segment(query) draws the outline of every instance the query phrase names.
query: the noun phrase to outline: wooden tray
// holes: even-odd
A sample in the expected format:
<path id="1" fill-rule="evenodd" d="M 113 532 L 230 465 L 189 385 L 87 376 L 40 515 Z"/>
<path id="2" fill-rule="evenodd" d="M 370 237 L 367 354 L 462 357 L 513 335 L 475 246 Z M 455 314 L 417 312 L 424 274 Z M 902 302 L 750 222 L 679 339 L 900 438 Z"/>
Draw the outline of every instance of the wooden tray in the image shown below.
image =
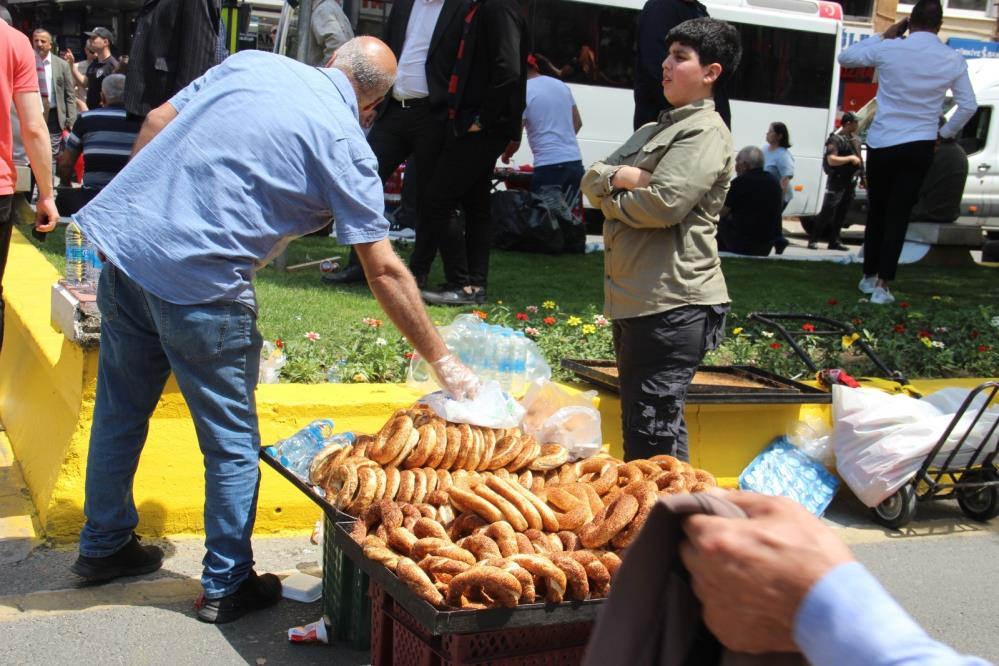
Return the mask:
<path id="1" fill-rule="evenodd" d="M 776 375 L 767 371 L 747 366 L 700 366 L 688 391 L 687 404 L 831 404 L 831 394 L 818 388 Z M 618 369 L 615 360 L 596 360 L 562 359 L 561 366 L 587 381 L 615 393 L 619 391 Z"/>

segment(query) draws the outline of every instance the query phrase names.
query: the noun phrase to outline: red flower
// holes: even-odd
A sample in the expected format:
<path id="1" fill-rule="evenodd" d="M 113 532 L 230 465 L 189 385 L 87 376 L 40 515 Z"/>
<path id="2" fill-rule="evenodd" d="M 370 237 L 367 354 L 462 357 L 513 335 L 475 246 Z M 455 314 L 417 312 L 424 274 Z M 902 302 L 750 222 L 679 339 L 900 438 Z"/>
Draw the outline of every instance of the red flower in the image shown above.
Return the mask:
<path id="1" fill-rule="evenodd" d="M 909 307 L 909 303 L 906 301 L 901 301 L 898 306 L 904 309 L 910 308 Z"/>
<path id="2" fill-rule="evenodd" d="M 517 320 L 522 321 L 528 321 L 529 319 L 529 315 L 525 313 L 517 313 L 515 316 Z"/>
<path id="3" fill-rule="evenodd" d="M 555 325 L 557 321 L 556 318 L 552 316 L 548 316 L 543 319 L 543 323 L 549 326 L 551 326 Z"/>
<path id="4" fill-rule="evenodd" d="M 862 325 L 863 321 L 864 320 L 858 317 L 852 319 L 852 323 L 856 326 Z"/>
<path id="5" fill-rule="evenodd" d="M 972 330 L 968 336 L 972 339 L 977 339 L 980 335 L 980 333 L 976 330 Z"/>
<path id="6" fill-rule="evenodd" d="M 978 345 L 977 350 L 979 352 L 986 352 L 990 350 L 990 346 L 982 344 L 983 345 Z"/>
<path id="7" fill-rule="evenodd" d="M 814 332 L 816 327 L 812 324 L 807 322 L 801 326 L 802 330 L 806 332 Z"/>
<path id="8" fill-rule="evenodd" d="M 926 330 L 921 330 L 918 334 L 919 339 L 920 338 L 932 338 L 932 334 L 930 331 Z"/>
<path id="9" fill-rule="evenodd" d="M 282 349 L 284 348 L 284 344 L 282 339 L 280 338 L 276 338 L 275 341 L 275 345 L 278 349 Z"/>
<path id="10" fill-rule="evenodd" d="M 414 358 L 414 353 L 412 352 L 406 352 L 405 354 L 404 352 L 404 357 L 406 360 L 410 360 Z"/>
<path id="11" fill-rule="evenodd" d="M 827 304 L 833 306 L 838 304 L 838 300 L 835 298 L 830 298 L 827 300 Z"/>
<path id="12" fill-rule="evenodd" d="M 782 344 L 778 342 L 774 342 L 769 345 L 773 349 L 777 349 L 781 348 Z"/>
<path id="13" fill-rule="evenodd" d="M 896 324 L 894 327 L 894 332 L 898 334 L 902 334 L 906 332 L 906 327 L 902 324 Z"/>

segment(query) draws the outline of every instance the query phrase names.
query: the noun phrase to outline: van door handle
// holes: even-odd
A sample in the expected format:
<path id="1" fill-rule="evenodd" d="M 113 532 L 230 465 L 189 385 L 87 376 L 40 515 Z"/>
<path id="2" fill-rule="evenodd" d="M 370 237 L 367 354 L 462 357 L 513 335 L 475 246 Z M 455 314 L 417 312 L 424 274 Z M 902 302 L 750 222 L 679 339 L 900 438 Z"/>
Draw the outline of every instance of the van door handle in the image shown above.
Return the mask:
<path id="1" fill-rule="evenodd" d="M 985 163 L 981 163 L 983 164 L 978 165 L 977 170 L 980 172 L 984 172 L 990 170 L 991 166 L 992 165 Z"/>

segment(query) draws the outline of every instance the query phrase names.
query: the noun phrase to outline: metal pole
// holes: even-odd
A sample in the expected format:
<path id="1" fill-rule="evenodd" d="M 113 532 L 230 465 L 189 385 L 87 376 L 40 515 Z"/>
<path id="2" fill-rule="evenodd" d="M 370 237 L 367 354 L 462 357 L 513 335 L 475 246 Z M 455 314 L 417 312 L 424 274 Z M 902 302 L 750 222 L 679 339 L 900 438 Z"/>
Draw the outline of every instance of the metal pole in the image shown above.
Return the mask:
<path id="1" fill-rule="evenodd" d="M 309 49 L 311 42 L 311 17 L 313 4 L 312 0 L 300 0 L 299 6 L 298 27 L 298 44 L 297 53 L 295 59 L 304 63 L 310 63 L 310 56 Z"/>

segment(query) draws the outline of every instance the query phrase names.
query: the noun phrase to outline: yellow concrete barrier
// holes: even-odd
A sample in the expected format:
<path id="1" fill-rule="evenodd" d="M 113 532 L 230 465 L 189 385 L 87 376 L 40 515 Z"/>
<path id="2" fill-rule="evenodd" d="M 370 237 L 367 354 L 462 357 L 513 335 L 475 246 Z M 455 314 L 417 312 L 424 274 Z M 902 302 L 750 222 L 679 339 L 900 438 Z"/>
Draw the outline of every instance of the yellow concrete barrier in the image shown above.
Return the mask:
<path id="1" fill-rule="evenodd" d="M 83 522 L 84 478 L 96 383 L 97 349 L 86 350 L 68 341 L 50 323 L 50 288 L 60 275 L 18 231 L 14 231 L 6 275 L 6 332 L 0 360 L 0 415 L 31 494 L 45 535 L 61 542 L 74 541 Z M 202 460 L 190 414 L 175 382 L 171 380 L 155 410 L 135 481 L 133 494 L 141 516 L 139 531 L 150 535 L 201 534 L 204 488 Z M 262 441 L 269 444 L 296 431 L 315 418 L 334 417 L 337 429 L 371 433 L 382 425 L 392 410 L 412 402 L 418 396 L 405 386 L 361 384 L 293 385 L 261 385 L 256 393 Z M 828 406 L 768 405 L 692 405 L 687 410 L 692 462 L 715 473 L 724 485 L 734 485 L 738 474 L 759 450 L 797 419 L 812 413 L 828 419 Z M 300 533 L 311 529 L 321 511 L 285 480 L 265 466 L 261 485 L 256 534 Z M 621 456 L 620 404 L 617 395 L 601 393 L 599 401 L 605 445 L 613 455 Z"/>

